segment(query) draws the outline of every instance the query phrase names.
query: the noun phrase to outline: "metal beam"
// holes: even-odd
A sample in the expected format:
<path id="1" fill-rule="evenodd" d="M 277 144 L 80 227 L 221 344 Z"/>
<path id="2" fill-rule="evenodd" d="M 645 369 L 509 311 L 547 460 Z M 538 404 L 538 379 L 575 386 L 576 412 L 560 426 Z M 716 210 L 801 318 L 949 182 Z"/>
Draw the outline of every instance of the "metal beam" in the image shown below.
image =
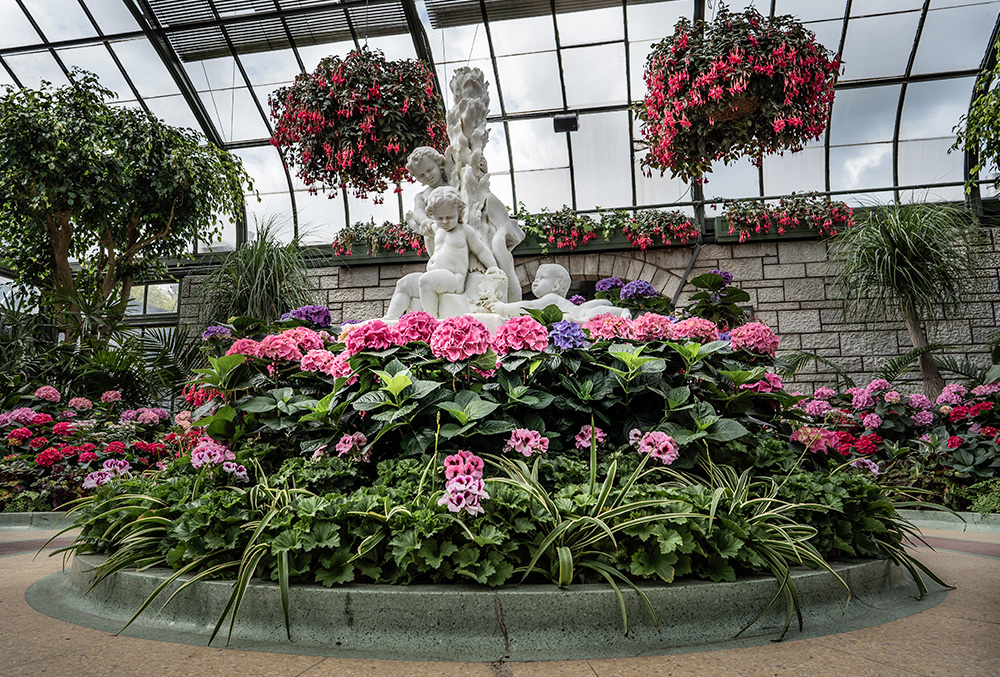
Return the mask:
<path id="1" fill-rule="evenodd" d="M 916 29 L 913 43 L 903 75 L 904 81 L 901 86 L 897 105 L 892 142 L 892 169 L 893 183 L 899 185 L 899 135 L 904 104 L 911 73 L 929 8 L 930 0 L 924 0 L 921 12 Z M 901 197 L 898 188 L 894 193 L 894 198 L 898 203 Z"/>

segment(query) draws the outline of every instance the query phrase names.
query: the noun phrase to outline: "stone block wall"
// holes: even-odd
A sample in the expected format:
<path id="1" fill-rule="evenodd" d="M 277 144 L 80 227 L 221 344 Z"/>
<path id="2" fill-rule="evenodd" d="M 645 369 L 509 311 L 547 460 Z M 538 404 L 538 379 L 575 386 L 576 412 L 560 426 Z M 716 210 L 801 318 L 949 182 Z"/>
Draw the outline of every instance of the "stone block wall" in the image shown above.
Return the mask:
<path id="1" fill-rule="evenodd" d="M 735 283 L 748 292 L 757 318 L 773 327 L 782 340 L 779 356 L 802 350 L 813 353 L 847 371 L 854 380 L 865 382 L 885 361 L 911 350 L 908 334 L 900 322 L 881 323 L 874 332 L 868 325 L 843 319 L 842 302 L 832 284 L 828 243 L 812 240 L 705 245 L 698 251 L 689 279 L 715 268 L 733 272 Z M 664 294 L 672 298 L 696 249 L 690 248 L 595 253 L 554 253 L 515 257 L 518 279 L 527 293 L 539 264 L 562 263 L 575 279 L 593 281 L 613 275 L 627 281 L 644 278 Z M 396 282 L 403 274 L 423 270 L 424 263 L 380 263 L 376 260 L 313 269 L 310 274 L 336 322 L 381 317 L 386 310 Z M 985 365 L 989 363 L 987 340 L 997 330 L 1000 296 L 1000 229 L 988 229 L 982 288 L 952 317 L 935 319 L 927 327 L 931 341 L 958 345 L 951 355 Z M 835 382 L 836 368 L 815 360 L 800 370 L 792 383 L 805 391 Z M 197 309 L 193 292 L 200 278 L 188 276 L 183 282 L 180 305 L 181 323 L 197 324 Z M 689 284 L 678 299 L 681 306 L 694 289 Z M 957 376 L 945 374 L 947 380 Z"/>

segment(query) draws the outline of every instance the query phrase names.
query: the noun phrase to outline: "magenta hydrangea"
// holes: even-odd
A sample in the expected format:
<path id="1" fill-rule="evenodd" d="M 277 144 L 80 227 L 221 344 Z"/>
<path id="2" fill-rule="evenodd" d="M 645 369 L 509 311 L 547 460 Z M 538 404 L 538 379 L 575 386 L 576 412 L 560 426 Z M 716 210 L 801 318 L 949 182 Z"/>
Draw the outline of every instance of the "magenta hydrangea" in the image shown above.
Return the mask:
<path id="1" fill-rule="evenodd" d="M 839 442 L 839 437 L 835 432 L 822 428 L 804 426 L 800 428 L 793 433 L 790 438 L 793 441 L 804 445 L 809 452 L 826 454 L 831 450 L 835 450 Z"/>
<path id="2" fill-rule="evenodd" d="M 415 341 L 428 343 L 439 321 L 428 313 L 423 311 L 405 313 L 393 327 L 397 336 L 397 340 L 400 344 L 404 344 Z"/>
<path id="3" fill-rule="evenodd" d="M 930 400 L 925 395 L 917 393 L 919 394 L 912 394 L 908 396 L 908 405 L 911 407 L 922 410 L 929 410 L 933 406 Z"/>
<path id="4" fill-rule="evenodd" d="M 514 452 L 523 454 L 526 458 L 538 453 L 543 453 L 547 451 L 550 442 L 549 438 L 543 436 L 538 432 L 533 430 L 522 428 L 513 430 L 503 452 Z"/>
<path id="5" fill-rule="evenodd" d="M 852 395 L 852 407 L 857 410 L 872 408 L 875 404 L 874 398 L 867 389 L 857 388 L 851 388 L 846 391 L 846 393 Z"/>
<path id="6" fill-rule="evenodd" d="M 87 398 L 83 397 L 74 397 L 69 400 L 68 406 L 74 409 L 85 411 L 93 409 L 93 402 Z"/>
<path id="7" fill-rule="evenodd" d="M 862 419 L 862 423 L 865 428 L 875 430 L 882 426 L 882 419 L 877 413 L 869 413 Z"/>
<path id="8" fill-rule="evenodd" d="M 815 417 L 823 416 L 832 410 L 833 407 L 826 400 L 820 399 L 816 399 L 806 402 L 802 407 L 807 415 Z"/>
<path id="9" fill-rule="evenodd" d="M 352 355 L 365 350 L 382 350 L 390 347 L 396 343 L 396 338 L 392 329 L 382 320 L 376 319 L 358 325 L 354 325 L 344 338 L 345 345 L 348 353 Z"/>
<path id="10" fill-rule="evenodd" d="M 754 391 L 760 393 L 769 393 L 783 389 L 783 383 L 781 377 L 775 374 L 769 372 L 764 374 L 764 378 L 758 381 L 751 383 L 746 383 L 740 386 L 741 389 Z"/>
<path id="11" fill-rule="evenodd" d="M 61 396 L 58 390 L 51 386 L 46 385 L 38 388 L 34 393 L 34 397 L 44 400 L 55 403 L 59 402 L 61 400 Z"/>
<path id="12" fill-rule="evenodd" d="M 813 396 L 816 399 L 823 400 L 827 400 L 836 395 L 836 393 L 833 389 L 826 387 L 821 387 L 816 389 Z"/>
<path id="13" fill-rule="evenodd" d="M 672 337 L 673 323 L 669 317 L 654 313 L 648 312 L 632 320 L 631 333 L 632 338 L 643 341 L 668 340 Z"/>
<path id="14" fill-rule="evenodd" d="M 548 334 L 544 326 L 530 316 L 519 316 L 508 320 L 502 325 L 498 329 L 492 340 L 492 346 L 497 355 L 503 355 L 516 350 L 526 350 L 543 351 L 548 347 L 549 341 Z"/>
<path id="15" fill-rule="evenodd" d="M 684 339 L 689 339 L 701 342 L 709 342 L 719 340 L 719 331 L 717 326 L 712 322 L 706 319 L 698 317 L 691 317 L 680 321 L 673 325 L 671 338 L 675 340 Z"/>
<path id="16" fill-rule="evenodd" d="M 773 355 L 779 346 L 780 339 L 768 325 L 758 322 L 751 322 L 732 329 L 730 333 L 730 342 L 733 349 L 743 349 L 749 352 L 760 354 Z"/>
<path id="17" fill-rule="evenodd" d="M 630 339 L 632 336 L 632 324 L 630 320 L 620 316 L 607 313 L 593 317 L 582 325 L 583 329 L 589 332 L 589 335 L 592 340 L 599 340 Z"/>
<path id="18" fill-rule="evenodd" d="M 304 371 L 317 372 L 315 371 L 325 372 L 336 359 L 337 354 L 324 349 L 314 349 L 307 352 L 302 358 L 300 362 L 300 368 Z"/>
<path id="19" fill-rule="evenodd" d="M 483 323 L 468 315 L 444 319 L 436 328 L 431 336 L 430 345 L 433 354 L 452 362 L 468 359 L 477 355 L 484 354 L 490 349 L 491 338 L 488 330 Z"/>
<path id="20" fill-rule="evenodd" d="M 926 410 L 922 410 L 916 412 L 910 417 L 914 424 L 920 427 L 925 427 L 931 425 L 934 420 L 934 416 L 933 412 Z"/>

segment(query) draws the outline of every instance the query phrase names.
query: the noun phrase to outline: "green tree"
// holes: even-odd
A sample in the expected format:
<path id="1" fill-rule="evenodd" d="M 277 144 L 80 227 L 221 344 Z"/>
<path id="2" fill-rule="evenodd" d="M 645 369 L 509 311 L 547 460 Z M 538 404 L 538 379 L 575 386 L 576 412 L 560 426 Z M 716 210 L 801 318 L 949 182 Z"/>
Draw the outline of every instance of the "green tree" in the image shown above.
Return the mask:
<path id="1" fill-rule="evenodd" d="M 979 246 L 983 241 L 983 235 L 973 214 L 962 206 L 950 204 L 893 203 L 872 209 L 860 217 L 857 225 L 837 236 L 833 260 L 837 266 L 836 281 L 844 300 L 845 315 L 873 325 L 880 321 L 902 318 L 914 349 L 925 348 L 928 344 L 924 326 L 927 318 L 937 311 L 949 312 L 957 308 L 979 281 Z M 925 394 L 933 400 L 942 390 L 944 381 L 930 353 L 923 353 L 918 358 Z"/>
<path id="2" fill-rule="evenodd" d="M 53 306 L 59 324 L 70 340 L 79 336 L 82 326 L 102 337 L 123 314 L 134 278 L 162 269 L 163 258 L 189 255 L 196 240 L 209 241 L 219 235 L 225 219 L 236 219 L 243 211 L 243 191 L 251 182 L 238 159 L 208 143 L 194 131 L 172 127 L 137 109 L 107 105 L 113 93 L 101 86 L 93 74 L 74 69 L 69 85 L 57 88 L 44 81 L 38 90 L 3 88 L 0 97 L 0 263 L 13 271 L 23 288 L 38 287 L 44 304 Z M 99 309 L 103 322 L 87 322 L 85 307 Z"/>
<path id="3" fill-rule="evenodd" d="M 968 168 L 970 172 L 966 178 L 966 192 L 970 192 L 979 179 L 980 171 L 985 167 L 1000 166 L 1000 63 L 996 63 L 990 70 L 982 71 L 975 85 L 975 96 L 967 115 L 963 115 L 954 129 L 957 139 L 951 150 L 971 151 L 978 161 Z M 993 181 L 994 188 L 1000 188 L 1000 174 Z"/>

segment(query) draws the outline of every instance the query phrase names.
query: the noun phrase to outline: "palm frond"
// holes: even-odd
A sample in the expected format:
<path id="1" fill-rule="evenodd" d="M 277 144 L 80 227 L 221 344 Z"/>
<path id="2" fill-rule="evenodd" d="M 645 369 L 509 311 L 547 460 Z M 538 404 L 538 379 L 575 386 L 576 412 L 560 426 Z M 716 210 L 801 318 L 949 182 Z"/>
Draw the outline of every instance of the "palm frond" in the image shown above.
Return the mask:
<path id="1" fill-rule="evenodd" d="M 920 356 L 937 350 L 949 348 L 943 344 L 929 344 L 926 346 L 913 349 L 903 355 L 887 360 L 875 373 L 874 378 L 879 378 L 884 379 L 890 382 L 894 382 L 901 376 L 909 371 L 917 361 Z"/>

